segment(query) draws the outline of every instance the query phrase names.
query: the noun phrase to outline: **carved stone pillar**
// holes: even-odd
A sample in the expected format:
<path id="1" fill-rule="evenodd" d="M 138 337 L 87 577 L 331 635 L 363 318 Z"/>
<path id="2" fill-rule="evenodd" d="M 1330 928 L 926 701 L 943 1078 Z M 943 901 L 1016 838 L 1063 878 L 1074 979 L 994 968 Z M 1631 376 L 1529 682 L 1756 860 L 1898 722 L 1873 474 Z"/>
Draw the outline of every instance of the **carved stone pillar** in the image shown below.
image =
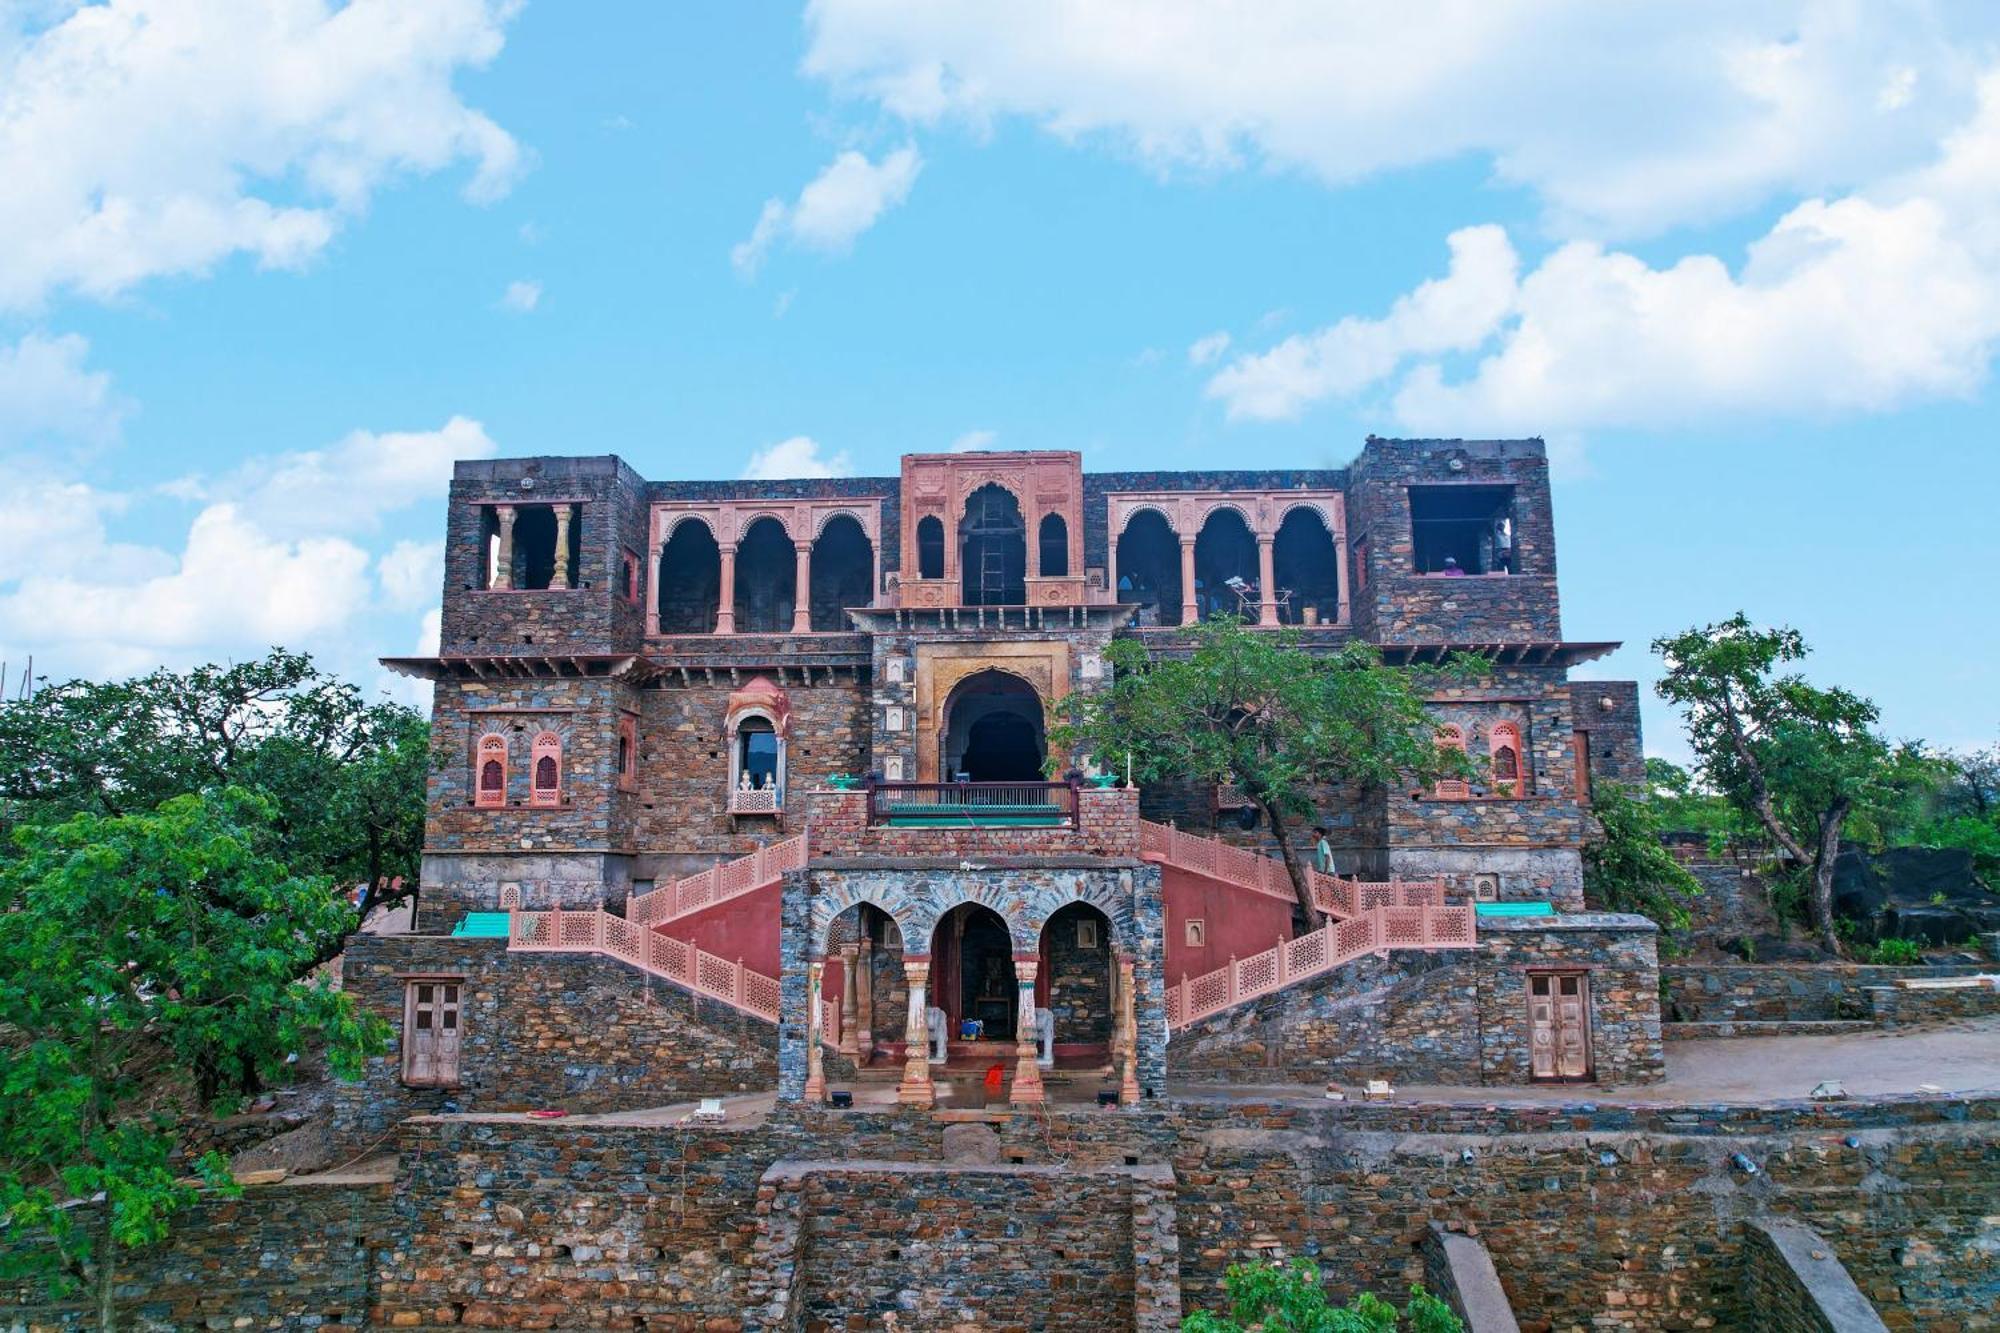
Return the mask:
<path id="1" fill-rule="evenodd" d="M 1119 1099 L 1121 1105 L 1135 1105 L 1140 1099 L 1140 1091 L 1136 1076 L 1136 1050 L 1137 1040 L 1134 972 L 1134 960 L 1131 955 L 1121 954 L 1118 959 L 1119 979 L 1120 1084 Z"/>
<path id="2" fill-rule="evenodd" d="M 824 1071 L 823 1044 L 823 1016 L 822 981 L 824 964 L 822 960 L 813 960 L 808 966 L 808 1075 L 804 1091 L 804 1100 L 815 1103 L 826 1101 L 827 1088 Z"/>
<path id="3" fill-rule="evenodd" d="M 928 1062 L 927 983 L 930 961 L 928 956 L 914 959 L 907 955 L 904 960 L 909 996 L 905 1038 L 906 1052 L 903 1076 L 898 1089 L 898 1100 L 902 1105 L 926 1108 L 934 1106 L 934 1094 Z"/>
<path id="4" fill-rule="evenodd" d="M 865 935 L 860 943 L 857 961 L 860 973 L 857 979 L 857 1048 L 859 1061 L 864 1064 L 872 1059 L 874 1039 L 873 1029 L 874 1007 L 874 990 L 873 983 L 875 962 L 873 941 Z"/>
<path id="5" fill-rule="evenodd" d="M 565 503 L 554 506 L 555 531 L 554 561 L 550 587 L 565 589 L 573 586 L 570 564 L 570 532 L 574 505 Z"/>
<path id="6" fill-rule="evenodd" d="M 732 543 L 719 545 L 720 568 L 719 581 L 719 594 L 715 634 L 733 634 L 735 630 L 734 607 L 736 545 Z"/>
<path id="7" fill-rule="evenodd" d="M 798 540 L 795 544 L 796 559 L 795 574 L 795 608 L 791 630 L 792 634 L 802 634 L 810 632 L 810 587 L 812 542 Z"/>
<path id="8" fill-rule="evenodd" d="M 1352 613 L 1348 541 L 1344 529 L 1335 534 L 1335 544 L 1338 590 L 1338 622 L 1343 625 L 1350 623 Z"/>
<path id="9" fill-rule="evenodd" d="M 842 1054 L 852 1057 L 858 1055 L 858 979 L 859 945 L 844 946 L 841 952 L 843 971 L 842 1002 L 842 1016 L 839 1049 Z"/>
<path id="10" fill-rule="evenodd" d="M 1259 626 L 1275 626 L 1279 624 L 1276 597 L 1277 590 L 1275 576 L 1274 550 L 1275 534 L 1259 534 L 1257 538 L 1259 561 L 1259 577 L 1260 599 L 1258 622 Z"/>
<path id="11" fill-rule="evenodd" d="M 490 587 L 497 589 L 508 589 L 512 587 L 512 565 L 516 511 L 514 505 L 496 505 L 495 510 L 498 527 L 498 549 Z"/>
<path id="12" fill-rule="evenodd" d="M 1196 597 L 1195 553 L 1196 537 L 1183 535 L 1180 539 L 1182 597 L 1181 625 L 1195 624 L 1199 617 L 1199 607 Z"/>
<path id="13" fill-rule="evenodd" d="M 1016 954 L 1013 961 L 1017 976 L 1018 998 L 1016 1052 L 1016 1068 L 1010 1098 L 1012 1104 L 1041 1104 L 1047 1100 L 1037 1061 L 1036 1024 L 1034 993 L 1039 956 L 1035 954 Z"/>

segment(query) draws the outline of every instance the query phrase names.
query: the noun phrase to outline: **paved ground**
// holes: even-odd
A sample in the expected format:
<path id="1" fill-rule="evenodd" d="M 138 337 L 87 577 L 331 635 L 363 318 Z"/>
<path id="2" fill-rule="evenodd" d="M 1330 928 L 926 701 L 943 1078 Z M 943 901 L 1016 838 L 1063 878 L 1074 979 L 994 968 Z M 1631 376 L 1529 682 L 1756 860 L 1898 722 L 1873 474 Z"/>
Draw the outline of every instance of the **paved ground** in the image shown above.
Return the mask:
<path id="1" fill-rule="evenodd" d="M 1927 1084 L 1943 1093 L 2000 1092 L 2000 1018 L 1982 1018 L 1934 1028 L 1795 1037 L 1724 1038 L 1669 1042 L 1666 1047 L 1668 1078 L 1662 1083 L 1630 1088 L 1602 1088 L 1595 1084 L 1491 1087 L 1398 1086 L 1397 1101 L 1496 1104 L 1540 1104 L 1591 1101 L 1638 1105 L 1681 1103 L 1760 1102 L 1806 1098 L 1818 1081 L 1837 1079 L 1852 1096 L 1908 1095 Z M 1175 1084 L 1169 1089 L 1176 1098 L 1203 1100 L 1319 1100 L 1324 1095 L 1295 1085 L 1260 1087 Z"/>

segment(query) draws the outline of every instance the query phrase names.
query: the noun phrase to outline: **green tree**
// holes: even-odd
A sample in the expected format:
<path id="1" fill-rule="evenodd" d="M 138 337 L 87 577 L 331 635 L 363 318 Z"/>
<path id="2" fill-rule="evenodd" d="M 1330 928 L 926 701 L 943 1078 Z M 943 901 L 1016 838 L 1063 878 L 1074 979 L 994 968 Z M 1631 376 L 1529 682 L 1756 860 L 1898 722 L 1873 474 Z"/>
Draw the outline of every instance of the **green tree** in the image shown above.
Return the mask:
<path id="1" fill-rule="evenodd" d="M 416 711 L 387 701 L 368 702 L 355 686 L 322 673 L 306 655 L 275 649 L 256 661 L 153 673 L 121 682 L 74 681 L 46 686 L 29 699 L 0 703 L 0 826 L 58 822 L 81 812 L 115 815 L 151 810 L 172 797 L 227 784 L 245 787 L 269 799 L 293 870 L 369 886 L 365 909 L 396 895 L 379 887 L 398 876 L 414 886 L 422 842 L 428 726 Z"/>
<path id="2" fill-rule="evenodd" d="M 1756 830 L 1725 797 L 1700 782 L 1692 773 L 1672 762 L 1655 756 L 1645 759 L 1646 799 L 1657 813 L 1659 829 L 1666 833 L 1697 833 L 1706 837 L 1711 849 L 1720 855 L 1730 841 L 1756 836 Z"/>
<path id="3" fill-rule="evenodd" d="M 1242 1333 L 1246 1330 L 1261 1330 L 1265 1333 L 1394 1333 L 1402 1324 L 1393 1305 L 1367 1292 L 1345 1307 L 1329 1305 L 1317 1266 L 1300 1258 L 1287 1266 L 1278 1262 L 1230 1266 L 1223 1282 L 1231 1306 L 1228 1317 L 1197 1311 L 1181 1325 L 1192 1333 Z M 1447 1305 L 1417 1284 L 1411 1287 L 1409 1302 L 1402 1315 L 1412 1333 L 1463 1333 L 1464 1325 Z"/>
<path id="4" fill-rule="evenodd" d="M 170 1119 L 145 1105 L 164 1077 L 179 1077 L 204 1109 L 228 1111 L 241 1092 L 284 1080 L 307 1042 L 321 1042 L 336 1075 L 358 1077 L 362 1060 L 386 1047 L 388 1029 L 323 980 L 297 979 L 325 942 L 352 929 L 354 912 L 326 879 L 296 877 L 274 857 L 274 811 L 264 799 L 237 788 L 170 798 L 154 812 L 116 815 L 84 813 L 59 824 L 17 830 L 20 854 L 0 867 L 0 1028 L 9 1032 L 0 1060 L 0 1228 L 46 1237 L 46 1245 L 10 1245 L 0 1252 L 0 1269 L 38 1271 L 59 1290 L 94 1289 L 102 1328 L 111 1329 L 117 1250 L 159 1241 L 196 1191 L 171 1169 L 177 1140 Z M 232 1188 L 225 1161 L 211 1153 L 196 1168 L 216 1188 Z M 101 1205 L 87 1214 L 67 1205 L 100 1196 Z"/>
<path id="5" fill-rule="evenodd" d="M 1661 843 L 1662 813 L 1656 802 L 1637 799 L 1621 785 L 1607 782 L 1598 784 L 1592 791 L 1592 811 L 1598 828 L 1584 845 L 1585 889 L 1592 903 L 1605 909 L 1643 914 L 1669 930 L 1685 929 L 1690 919 L 1688 900 L 1701 894 L 1701 884 Z"/>
<path id="6" fill-rule="evenodd" d="M 1681 706 L 1697 761 L 1697 775 L 1761 828 L 1805 876 L 1810 917 L 1821 946 L 1839 953 L 1832 903 L 1833 870 L 1843 831 L 1877 835 L 1935 778 L 1936 765 L 1917 745 L 1889 742 L 1873 730 L 1879 714 L 1872 701 L 1839 687 L 1821 688 L 1781 668 L 1806 657 L 1808 649 L 1795 629 L 1756 627 L 1740 612 L 1731 619 L 1655 640 L 1653 647 L 1667 667 L 1657 689 L 1662 698 Z"/>
<path id="7" fill-rule="evenodd" d="M 1940 780 L 1915 826 L 1908 831 L 1907 840 L 1916 845 L 1964 850 L 1972 854 L 1975 870 L 1992 887 L 2000 888 L 2000 746 L 1990 746 L 1980 750 L 1940 755 Z"/>
<path id="8" fill-rule="evenodd" d="M 1105 690 L 1071 695 L 1070 718 L 1052 731 L 1053 748 L 1094 755 L 1109 769 L 1128 761 L 1138 781 L 1184 780 L 1237 784 L 1270 823 L 1306 922 L 1318 921 L 1309 881 L 1287 833 L 1292 820 L 1312 815 L 1314 788 L 1331 785 L 1379 788 L 1469 774 L 1463 755 L 1440 749 L 1424 693 L 1426 685 L 1461 674 L 1457 669 L 1391 668 L 1369 645 L 1351 644 L 1325 657 L 1299 651 L 1296 631 L 1252 631 L 1233 618 L 1219 618 L 1179 630 L 1175 649 L 1156 656 L 1138 639 L 1115 639 L 1107 651 L 1112 680 Z"/>

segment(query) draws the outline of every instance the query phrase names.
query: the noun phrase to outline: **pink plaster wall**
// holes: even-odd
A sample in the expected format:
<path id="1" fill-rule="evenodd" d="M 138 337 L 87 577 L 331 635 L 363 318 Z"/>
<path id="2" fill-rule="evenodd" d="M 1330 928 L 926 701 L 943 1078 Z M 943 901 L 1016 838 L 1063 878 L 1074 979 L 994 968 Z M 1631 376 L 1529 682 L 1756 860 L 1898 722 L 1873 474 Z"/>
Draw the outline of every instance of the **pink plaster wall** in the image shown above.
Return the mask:
<path id="1" fill-rule="evenodd" d="M 778 976 L 780 965 L 781 886 L 775 883 L 667 923 L 660 929 L 669 936 L 695 944 L 704 951 L 742 964 L 766 976 Z"/>
<path id="2" fill-rule="evenodd" d="M 1225 965 L 1232 957 L 1242 959 L 1258 954 L 1291 937 L 1292 905 L 1286 901 L 1225 884 L 1170 866 L 1162 866 L 1162 887 L 1166 917 L 1166 982 L 1175 985 L 1186 975 L 1200 975 Z M 1205 921 L 1207 942 L 1204 948 L 1190 948 L 1186 943 L 1185 922 L 1192 917 Z"/>

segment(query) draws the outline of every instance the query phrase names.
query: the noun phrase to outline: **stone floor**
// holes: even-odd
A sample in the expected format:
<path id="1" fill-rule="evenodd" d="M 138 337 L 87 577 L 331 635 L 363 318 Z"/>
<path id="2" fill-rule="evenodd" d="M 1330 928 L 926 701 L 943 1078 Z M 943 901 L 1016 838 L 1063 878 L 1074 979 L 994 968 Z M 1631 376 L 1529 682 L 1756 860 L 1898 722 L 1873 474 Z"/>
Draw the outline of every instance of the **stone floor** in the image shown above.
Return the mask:
<path id="1" fill-rule="evenodd" d="M 1546 1104 L 1592 1101 L 1634 1105 L 1777 1101 L 1806 1098 L 1820 1080 L 1838 1080 L 1851 1096 L 1908 1095 L 1926 1084 L 1945 1094 L 2000 1091 L 2000 1018 L 1981 1018 L 1933 1028 L 1866 1031 L 1817 1036 L 1712 1039 L 1674 1042 L 1667 1047 L 1668 1077 L 1660 1083 L 1628 1088 L 1581 1084 L 1474 1087 L 1403 1085 L 1396 1088 L 1396 1100 L 1408 1103 Z M 1170 1094 L 1179 1099 L 1294 1102 L 1323 1100 L 1323 1093 L 1294 1086 L 1170 1084 Z"/>

